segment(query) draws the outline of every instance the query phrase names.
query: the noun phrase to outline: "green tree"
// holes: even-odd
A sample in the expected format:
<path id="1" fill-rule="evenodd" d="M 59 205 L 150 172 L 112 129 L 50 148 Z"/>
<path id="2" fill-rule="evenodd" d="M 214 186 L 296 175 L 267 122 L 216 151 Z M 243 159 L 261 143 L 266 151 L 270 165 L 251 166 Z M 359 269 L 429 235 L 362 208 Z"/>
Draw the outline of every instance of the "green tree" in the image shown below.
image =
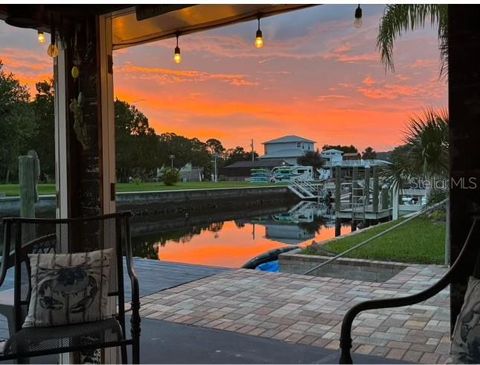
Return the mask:
<path id="1" fill-rule="evenodd" d="M 377 47 L 380 52 L 382 61 L 385 65 L 387 69 L 394 70 L 393 53 L 394 41 L 405 32 L 409 30 L 413 30 L 419 27 L 424 27 L 428 19 L 431 25 L 438 25 L 439 47 L 441 52 L 442 62 L 441 74 L 445 75 L 447 70 L 448 58 L 448 4 L 393 4 L 387 5 L 383 16 L 380 21 L 379 32 L 377 38 Z"/>
<path id="2" fill-rule="evenodd" d="M 222 144 L 218 139 L 210 138 L 205 142 L 208 150 L 211 155 L 216 154 L 220 156 L 222 156 L 225 151 L 225 149 Z"/>
<path id="3" fill-rule="evenodd" d="M 226 152 L 225 165 L 229 165 L 239 161 L 251 161 L 252 159 L 252 152 L 248 152 L 242 147 L 240 146 L 236 146 L 235 148 L 229 149 Z M 258 158 L 258 154 L 254 151 L 254 159 Z"/>
<path id="4" fill-rule="evenodd" d="M 0 60 L 0 141 L 3 141 L 0 145 L 0 181 L 7 183 L 11 180 L 17 178 L 18 172 L 18 156 L 28 151 L 32 147 L 27 145 L 28 141 L 35 132 L 33 121 L 33 112 L 29 105 L 29 100 L 30 96 L 26 87 L 17 80 L 12 73 L 6 73 L 3 69 L 3 64 Z"/>
<path id="5" fill-rule="evenodd" d="M 149 125 L 148 118 L 134 106 L 117 99 L 114 104 L 115 110 L 116 136 L 117 170 L 117 174 L 119 181 L 128 181 L 130 176 L 146 179 L 154 176 L 156 168 L 161 165 L 157 151 L 159 151 L 159 141 L 155 132 Z"/>
<path id="6" fill-rule="evenodd" d="M 375 159 L 377 158 L 377 154 L 372 147 L 367 147 L 362 154 L 362 159 Z"/>
<path id="7" fill-rule="evenodd" d="M 36 87 L 37 92 L 34 99 L 31 103 L 34 115 L 35 133 L 32 134 L 28 144 L 30 148 L 35 150 L 39 156 L 41 169 L 41 180 L 50 182 L 54 179 L 55 173 L 55 143 L 54 139 L 55 131 L 54 102 L 54 91 L 53 80 L 37 82 Z"/>
<path id="8" fill-rule="evenodd" d="M 447 177 L 449 169 L 448 158 L 449 141 L 448 118 L 448 114 L 446 110 L 436 111 L 432 109 L 426 109 L 423 114 L 411 119 L 406 137 L 406 141 L 409 148 L 410 162 L 410 167 L 414 173 L 429 177 Z"/>
<path id="9" fill-rule="evenodd" d="M 307 151 L 304 156 L 299 157 L 297 160 L 298 164 L 304 166 L 312 166 L 314 169 L 314 175 L 317 177 L 318 173 L 317 169 L 319 169 L 324 165 L 324 161 L 320 154 L 318 150 L 316 151 Z"/>
<path id="10" fill-rule="evenodd" d="M 350 146 L 344 145 L 325 145 L 322 147 L 322 151 L 328 150 L 330 149 L 334 149 L 342 151 L 345 153 L 358 153 L 358 149 L 355 146 L 351 145 Z"/>
<path id="11" fill-rule="evenodd" d="M 427 109 L 422 115 L 411 118 L 405 138 L 405 144 L 394 149 L 391 155 L 391 164 L 385 167 L 383 173 L 392 184 L 400 188 L 404 186 L 406 182 L 412 179 L 425 179 L 438 178 L 443 179 L 447 178 L 449 169 L 448 160 L 449 141 L 448 140 L 448 115 L 445 110 L 435 111 L 431 109 Z"/>

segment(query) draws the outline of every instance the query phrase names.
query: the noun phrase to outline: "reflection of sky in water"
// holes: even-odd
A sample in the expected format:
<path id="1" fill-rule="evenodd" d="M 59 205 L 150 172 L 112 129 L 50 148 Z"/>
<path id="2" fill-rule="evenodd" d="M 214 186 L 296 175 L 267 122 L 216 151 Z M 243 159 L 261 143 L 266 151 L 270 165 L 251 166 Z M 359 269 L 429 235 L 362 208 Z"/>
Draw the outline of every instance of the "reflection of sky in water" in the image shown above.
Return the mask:
<path id="1" fill-rule="evenodd" d="M 174 238 L 159 238 L 154 246 L 159 259 L 166 261 L 237 268 L 241 266 L 254 257 L 270 250 L 291 245 L 306 246 L 314 241 L 319 242 L 335 236 L 335 226 L 333 220 L 327 220 L 317 215 L 318 210 L 301 209 L 293 214 L 284 213 L 270 216 L 247 219 L 242 219 L 211 224 L 205 228 L 179 234 Z M 346 228 L 342 226 L 342 233 L 346 232 Z"/>

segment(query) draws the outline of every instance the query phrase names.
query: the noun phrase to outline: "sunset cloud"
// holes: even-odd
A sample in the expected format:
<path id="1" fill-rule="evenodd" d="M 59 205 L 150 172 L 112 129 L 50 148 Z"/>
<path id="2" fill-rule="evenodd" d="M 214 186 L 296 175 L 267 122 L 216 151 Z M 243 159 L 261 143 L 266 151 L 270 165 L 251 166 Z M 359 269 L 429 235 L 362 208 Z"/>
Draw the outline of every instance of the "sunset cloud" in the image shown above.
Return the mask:
<path id="1" fill-rule="evenodd" d="M 175 38 L 120 50 L 114 52 L 114 74 L 115 96 L 137 106 L 147 117 L 157 133 L 171 132 L 200 139 L 219 138 L 227 148 L 239 145 L 247 147 L 253 137 L 256 148 L 261 151 L 261 142 L 286 134 L 297 134 L 317 141 L 320 148 L 324 144 L 354 144 L 360 149 L 370 146 L 377 150 L 387 150 L 403 142 L 405 126 L 411 116 L 422 110 L 425 106 L 444 107 L 447 103 L 446 83 L 438 78 L 440 68 L 437 31 L 429 28 L 403 34 L 396 42 L 394 50 L 395 73 L 385 71 L 376 46 L 379 20 L 385 7 L 378 5 L 362 5 L 365 17 L 362 28 L 354 29 L 352 16 L 356 5 L 322 5 L 261 20 L 266 46 L 257 50 L 252 44 L 257 25 L 255 20 L 209 31 L 185 35 L 179 39 L 184 62 L 176 66 L 172 60 Z M 45 48 L 37 44 L 35 34 L 30 30 L 9 27 L 0 21 L 0 57 L 5 65 L 5 70 L 13 73 L 34 92 L 35 82 L 50 78 L 52 71 L 52 60 L 46 54 Z"/>
<path id="2" fill-rule="evenodd" d="M 327 60 L 331 60 L 346 63 L 350 63 L 369 62 L 378 60 L 378 54 L 374 52 L 367 53 L 353 54 L 352 52 L 352 48 L 349 44 L 345 44 L 333 49 L 322 57 Z"/>
<path id="3" fill-rule="evenodd" d="M 160 84 L 166 84 L 188 82 L 195 82 L 216 81 L 225 82 L 231 85 L 238 86 L 248 86 L 257 85 L 256 82 L 248 80 L 246 75 L 238 74 L 231 74 L 211 73 L 194 70 L 175 70 L 166 68 L 150 67 L 145 67 L 127 64 L 117 68 L 115 71 L 128 74 L 131 79 L 139 79 L 154 80 Z"/>

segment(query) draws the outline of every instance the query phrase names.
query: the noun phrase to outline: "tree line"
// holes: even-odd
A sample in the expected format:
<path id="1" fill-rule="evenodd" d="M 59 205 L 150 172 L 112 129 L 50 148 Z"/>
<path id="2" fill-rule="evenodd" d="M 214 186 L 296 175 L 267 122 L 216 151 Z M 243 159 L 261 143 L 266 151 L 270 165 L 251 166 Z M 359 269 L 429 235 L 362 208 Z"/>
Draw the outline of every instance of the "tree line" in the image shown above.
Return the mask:
<path id="1" fill-rule="evenodd" d="M 116 98 L 114 105 L 115 109 L 117 168 L 117 177 L 120 182 L 128 181 L 130 177 L 146 180 L 156 177 L 158 168 L 172 166 L 177 169 L 188 163 L 203 168 L 205 176 L 209 177 L 213 169 L 213 160 L 217 159 L 217 168 L 242 160 L 251 160 L 252 153 L 239 146 L 227 150 L 220 140 L 213 138 L 203 141 L 196 138 L 190 138 L 172 133 L 157 134 L 150 125 L 147 117 L 135 106 Z M 13 183 L 18 181 L 18 156 L 26 154 L 30 150 L 35 150 L 38 154 L 41 165 L 41 181 L 53 183 L 55 171 L 54 126 L 54 89 L 52 80 L 37 82 L 34 96 L 30 95 L 28 88 L 24 85 L 11 73 L 5 72 L 3 64 L 0 60 L 0 142 L 0 183 Z"/>

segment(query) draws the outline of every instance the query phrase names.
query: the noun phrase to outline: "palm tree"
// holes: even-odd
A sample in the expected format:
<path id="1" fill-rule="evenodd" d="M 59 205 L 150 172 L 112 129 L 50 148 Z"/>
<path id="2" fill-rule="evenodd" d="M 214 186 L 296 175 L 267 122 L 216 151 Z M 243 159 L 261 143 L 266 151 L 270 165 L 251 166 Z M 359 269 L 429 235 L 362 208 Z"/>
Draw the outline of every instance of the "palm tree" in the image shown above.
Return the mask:
<path id="1" fill-rule="evenodd" d="M 448 162 L 449 135 L 448 126 L 448 112 L 444 109 L 437 111 L 430 109 L 426 109 L 422 115 L 411 119 L 406 138 L 407 145 L 409 146 L 409 151 L 411 167 L 410 168 L 413 173 L 427 177 L 440 177 L 444 178 L 448 176 L 448 171 L 449 167 Z"/>
<path id="2" fill-rule="evenodd" d="M 422 115 L 411 118 L 410 123 L 405 136 L 405 144 L 394 149 L 391 159 L 391 164 L 385 167 L 381 173 L 386 183 L 390 184 L 394 191 L 398 191 L 405 187 L 406 183 L 413 180 L 428 180 L 427 193 L 430 199 L 445 198 L 445 191 L 436 189 L 436 184 L 433 184 L 433 180 L 439 179 L 441 181 L 445 180 L 448 176 L 449 167 L 448 162 L 448 151 L 449 147 L 448 138 L 448 115 L 447 111 L 443 109 L 436 111 L 432 109 L 426 109 Z"/>
<path id="3" fill-rule="evenodd" d="M 387 69 L 394 71 L 393 52 L 394 41 L 405 32 L 420 27 L 424 27 L 427 20 L 433 25 L 438 25 L 439 46 L 442 60 L 441 75 L 445 76 L 447 71 L 448 59 L 448 6 L 440 4 L 396 4 L 392 5 L 387 5 L 383 16 L 380 21 L 379 32 L 377 38 L 377 47 L 381 54 L 381 58 Z"/>

